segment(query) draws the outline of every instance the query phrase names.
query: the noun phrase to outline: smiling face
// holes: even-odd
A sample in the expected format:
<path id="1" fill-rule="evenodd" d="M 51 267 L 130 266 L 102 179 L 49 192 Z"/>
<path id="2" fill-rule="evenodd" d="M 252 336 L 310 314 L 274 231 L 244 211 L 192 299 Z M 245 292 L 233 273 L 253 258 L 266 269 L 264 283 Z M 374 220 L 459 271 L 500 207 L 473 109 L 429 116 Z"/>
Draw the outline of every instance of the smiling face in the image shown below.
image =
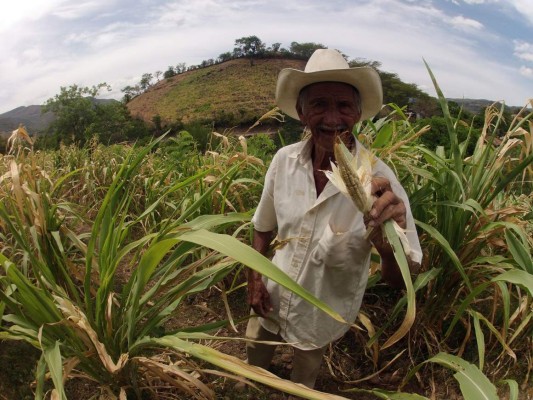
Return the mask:
<path id="1" fill-rule="evenodd" d="M 308 86 L 302 89 L 298 100 L 297 109 L 301 122 L 310 129 L 315 147 L 319 147 L 328 152 L 332 152 L 335 138 L 335 136 L 343 132 L 348 132 L 350 138 L 353 127 L 359 120 L 361 115 L 360 102 L 358 93 L 354 87 L 345 83 L 335 82 L 320 82 Z"/>

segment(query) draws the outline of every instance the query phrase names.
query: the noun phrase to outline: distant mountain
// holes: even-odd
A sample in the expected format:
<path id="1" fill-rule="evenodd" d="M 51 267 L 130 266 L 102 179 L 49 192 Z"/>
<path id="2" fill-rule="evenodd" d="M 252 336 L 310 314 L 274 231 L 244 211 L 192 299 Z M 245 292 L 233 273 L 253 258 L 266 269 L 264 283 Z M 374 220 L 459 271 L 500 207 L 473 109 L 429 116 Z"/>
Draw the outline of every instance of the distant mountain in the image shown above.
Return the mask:
<path id="1" fill-rule="evenodd" d="M 54 119 L 54 115 L 50 113 L 41 114 L 41 110 L 42 106 L 38 105 L 33 105 L 29 106 L 22 106 L 2 114 L 0 114 L 0 134 L 11 134 L 12 131 L 19 127 L 19 124 L 23 124 L 30 134 L 39 133 L 46 129 Z"/>
<path id="2" fill-rule="evenodd" d="M 0 136 L 10 135 L 12 131 L 18 128 L 20 124 L 24 125 L 30 134 L 30 135 L 37 134 L 44 132 L 55 118 L 53 113 L 49 112 L 42 114 L 42 105 L 32 105 L 30 106 L 22 106 L 2 114 L 0 114 Z M 107 103 L 117 101 L 113 99 L 93 99 L 95 103 Z"/>
<path id="3" fill-rule="evenodd" d="M 496 103 L 497 107 L 501 107 L 501 103 L 490 100 L 482 99 L 476 99 L 454 98 L 449 98 L 448 101 L 452 101 L 457 103 L 462 106 L 465 110 L 470 112 L 474 114 L 478 114 L 481 110 L 491 105 Z M 521 107 L 515 106 L 510 106 L 506 105 L 506 109 L 511 113 L 515 113 L 521 110 Z"/>

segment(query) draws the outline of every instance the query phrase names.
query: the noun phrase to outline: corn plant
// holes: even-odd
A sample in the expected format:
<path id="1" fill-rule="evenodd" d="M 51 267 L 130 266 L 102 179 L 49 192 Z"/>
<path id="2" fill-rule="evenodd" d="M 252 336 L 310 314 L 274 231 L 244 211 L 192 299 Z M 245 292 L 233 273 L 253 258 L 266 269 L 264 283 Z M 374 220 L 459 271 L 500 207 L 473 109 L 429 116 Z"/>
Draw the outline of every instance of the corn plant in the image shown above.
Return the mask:
<path id="1" fill-rule="evenodd" d="M 228 323 L 224 321 L 197 326 L 180 326 L 169 329 L 165 324 L 187 297 L 215 285 L 236 267 L 243 264 L 278 282 L 318 306 L 334 318 L 341 319 L 336 313 L 293 282 L 268 260 L 233 236 L 216 232 L 233 225 L 249 221 L 249 213 L 234 213 L 194 216 L 217 188 L 228 186 L 227 182 L 243 165 L 237 162 L 176 214 L 173 221 L 165 219 L 148 233 L 136 229 L 165 198 L 202 180 L 210 173 L 209 169 L 170 184 L 153 204 L 148 204 L 141 215 L 132 213 L 136 177 L 147 155 L 154 145 L 130 152 L 119 166 L 101 202 L 89 232 L 77 232 L 70 227 L 88 223 L 72 204 L 53 200 L 67 178 L 61 178 L 55 183 L 36 178 L 22 182 L 20 172 L 27 169 L 14 158 L 9 172 L 3 176 L 0 218 L 3 234 L 9 237 L 9 246 L 1 247 L 0 260 L 4 273 L 0 278 L 1 340 L 25 340 L 43 352 L 36 369 L 36 398 L 45 398 L 45 380 L 48 375 L 54 383 L 52 398 L 65 399 L 64 379 L 71 376 L 84 377 L 96 382 L 109 397 L 124 398 L 128 395 L 140 397 L 146 392 L 156 396 L 208 399 L 216 396 L 207 376 L 248 378 L 305 398 L 334 399 L 342 397 L 320 393 L 280 379 L 269 373 L 207 346 L 201 342 L 218 338 L 208 333 Z M 131 275 L 124 281 L 118 281 L 117 270 L 131 267 Z M 209 369 L 191 361 L 190 357 L 217 366 L 218 370 Z"/>
<path id="2" fill-rule="evenodd" d="M 413 286 L 417 296 L 417 317 L 410 334 L 410 355 L 415 362 L 423 362 L 429 355 L 445 352 L 476 361 L 479 370 L 496 380 L 501 376 L 508 376 L 520 359 L 527 364 L 516 376 L 524 376 L 523 385 L 527 384 L 533 363 L 532 344 L 533 263 L 531 257 L 533 244 L 531 238 L 531 210 L 533 199 L 531 192 L 532 164 L 533 113 L 526 107 L 510 121 L 508 132 L 502 137 L 496 136 L 503 117 L 503 108 L 488 107 L 483 130 L 471 156 L 466 151 L 472 134 L 463 142 L 458 141 L 456 130 L 461 121 L 451 117 L 444 96 L 428 66 L 448 128 L 451 145 L 450 149 L 429 149 L 417 144 L 417 138 L 429 128 L 412 126 L 399 108 L 395 107 L 392 115 L 377 121 L 359 126 L 359 138 L 395 169 L 408 193 L 421 240 L 424 256 L 422 269 Z M 364 324 L 374 334 L 367 344 L 372 347 L 383 333 L 394 324 L 408 300 L 405 296 L 393 309 L 388 320 L 380 325 L 367 320 Z M 454 356 L 449 354 L 438 358 L 440 364 L 459 365 L 445 358 Z M 516 382 L 509 378 L 505 383 L 514 389 Z M 463 392 L 465 398 L 482 398 Z"/>

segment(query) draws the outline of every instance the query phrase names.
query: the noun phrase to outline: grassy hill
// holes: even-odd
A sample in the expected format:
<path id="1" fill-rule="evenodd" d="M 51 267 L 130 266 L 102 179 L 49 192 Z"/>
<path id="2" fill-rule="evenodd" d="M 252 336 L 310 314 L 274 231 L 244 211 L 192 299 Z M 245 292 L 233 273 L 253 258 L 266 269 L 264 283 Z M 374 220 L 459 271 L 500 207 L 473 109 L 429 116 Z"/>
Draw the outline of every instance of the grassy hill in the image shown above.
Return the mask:
<path id="1" fill-rule="evenodd" d="M 144 93 L 131 100 L 127 106 L 133 116 L 138 117 L 146 121 L 151 121 L 154 116 L 159 115 L 164 125 L 180 120 L 184 123 L 200 120 L 214 120 L 222 122 L 225 127 L 254 121 L 275 106 L 275 89 L 277 77 L 280 70 L 284 68 L 292 68 L 301 69 L 305 68 L 305 61 L 289 59 L 265 59 L 255 60 L 252 67 L 248 59 L 237 59 L 204 68 L 186 72 L 161 81 L 154 85 Z"/>
<path id="2" fill-rule="evenodd" d="M 268 58 L 254 60 L 253 67 L 248 59 L 240 58 L 202 68 L 191 70 L 160 81 L 155 84 L 129 102 L 127 107 L 132 115 L 151 124 L 158 115 L 163 127 L 179 124 L 188 124 L 199 121 L 215 122 L 217 128 L 227 128 L 239 126 L 249 127 L 261 116 L 275 106 L 275 90 L 278 73 L 285 68 L 305 69 L 306 61 L 298 59 Z M 438 111 L 436 101 L 414 85 L 402 82 L 395 74 L 379 71 L 382 80 L 385 98 L 384 103 L 393 102 L 401 106 L 411 103 L 411 99 L 418 99 L 413 107 L 418 106 L 421 110 L 414 110 L 417 114 L 429 117 Z M 9 134 L 22 122 L 31 133 L 37 133 L 45 130 L 54 118 L 52 113 L 41 114 L 41 106 L 20 107 L 0 116 L 0 133 Z M 493 102 L 488 100 L 462 99 L 450 99 L 460 104 L 470 112 L 476 113 Z M 94 100 L 98 102 L 105 102 L 110 100 Z"/>

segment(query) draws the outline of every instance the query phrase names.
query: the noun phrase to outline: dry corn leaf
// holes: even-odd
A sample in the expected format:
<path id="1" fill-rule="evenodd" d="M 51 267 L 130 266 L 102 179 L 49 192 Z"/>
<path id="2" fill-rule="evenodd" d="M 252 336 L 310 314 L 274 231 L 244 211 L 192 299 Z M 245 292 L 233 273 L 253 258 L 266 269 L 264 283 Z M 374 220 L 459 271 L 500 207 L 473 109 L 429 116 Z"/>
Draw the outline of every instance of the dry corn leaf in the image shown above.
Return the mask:
<path id="1" fill-rule="evenodd" d="M 75 328 L 90 339 L 92 345 L 97 352 L 105 368 L 111 373 L 115 373 L 122 369 L 128 360 L 128 354 L 122 354 L 117 362 L 115 363 L 107 351 L 103 343 L 99 341 L 97 333 L 93 329 L 82 311 L 67 299 L 56 296 L 54 296 L 55 301 L 65 318 L 74 325 Z"/>

